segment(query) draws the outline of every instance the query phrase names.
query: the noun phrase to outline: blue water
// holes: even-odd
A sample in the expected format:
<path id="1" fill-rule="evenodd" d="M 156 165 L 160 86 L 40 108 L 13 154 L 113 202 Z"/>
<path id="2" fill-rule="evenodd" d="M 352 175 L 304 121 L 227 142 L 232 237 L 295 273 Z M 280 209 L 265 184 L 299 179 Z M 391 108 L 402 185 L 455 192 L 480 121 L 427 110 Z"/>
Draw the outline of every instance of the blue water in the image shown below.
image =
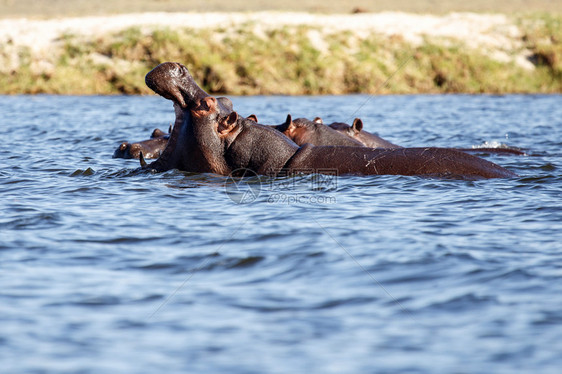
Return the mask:
<path id="1" fill-rule="evenodd" d="M 520 174 L 521 178 L 472 181 L 444 180 L 402 176 L 250 178 L 243 182 L 246 190 L 253 193 L 245 205 L 233 202 L 232 182 L 225 177 L 207 174 L 135 172 L 139 161 L 110 158 L 120 141 L 146 139 L 156 126 L 166 130 L 174 115 L 170 102 L 158 97 L 0 97 L 0 360 L 2 373 L 487 373 L 541 372 L 558 374 L 562 363 L 562 96 L 439 96 L 233 97 L 234 107 L 245 116 L 255 112 L 263 123 L 281 123 L 289 111 L 294 118 L 322 116 L 325 122 L 363 119 L 366 129 L 402 146 L 477 146 L 486 142 L 524 148 L 528 156 L 482 156 Z"/>

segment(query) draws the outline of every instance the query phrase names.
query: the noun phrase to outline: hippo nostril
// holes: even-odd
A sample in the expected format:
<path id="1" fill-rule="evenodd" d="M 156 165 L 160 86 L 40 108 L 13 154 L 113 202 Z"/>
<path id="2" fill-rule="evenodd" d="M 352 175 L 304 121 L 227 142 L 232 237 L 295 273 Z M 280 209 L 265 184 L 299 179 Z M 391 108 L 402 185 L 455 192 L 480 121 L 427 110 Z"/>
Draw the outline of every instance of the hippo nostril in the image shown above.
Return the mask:
<path id="1" fill-rule="evenodd" d="M 216 98 L 211 96 L 208 96 L 203 99 L 204 103 L 208 106 L 209 109 L 211 109 L 215 107 L 217 103 L 217 99 Z"/>

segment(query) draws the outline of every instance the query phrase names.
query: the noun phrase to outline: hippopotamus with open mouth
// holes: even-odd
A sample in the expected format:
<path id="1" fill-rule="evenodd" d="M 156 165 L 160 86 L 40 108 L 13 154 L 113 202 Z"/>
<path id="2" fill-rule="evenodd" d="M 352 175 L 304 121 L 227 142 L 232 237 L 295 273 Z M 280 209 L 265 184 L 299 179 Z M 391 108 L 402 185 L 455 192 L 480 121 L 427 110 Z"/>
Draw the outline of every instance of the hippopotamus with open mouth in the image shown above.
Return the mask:
<path id="1" fill-rule="evenodd" d="M 326 170 L 342 175 L 348 174 L 361 175 L 392 174 L 397 175 L 420 175 L 467 178 L 484 178 L 515 177 L 516 174 L 491 162 L 456 150 L 441 148 L 416 148 L 376 149 L 357 146 L 316 146 L 308 144 L 300 147 L 278 131 L 240 116 L 224 103 L 210 96 L 196 84 L 186 67 L 178 63 L 167 62 L 156 67 L 146 75 L 146 84 L 158 94 L 174 102 L 176 120 L 167 146 L 158 159 L 143 168 L 162 171 L 175 168 L 192 172 L 208 172 L 225 175 L 242 168 L 249 169 L 258 174 L 277 175 L 281 172 L 322 172 Z"/>

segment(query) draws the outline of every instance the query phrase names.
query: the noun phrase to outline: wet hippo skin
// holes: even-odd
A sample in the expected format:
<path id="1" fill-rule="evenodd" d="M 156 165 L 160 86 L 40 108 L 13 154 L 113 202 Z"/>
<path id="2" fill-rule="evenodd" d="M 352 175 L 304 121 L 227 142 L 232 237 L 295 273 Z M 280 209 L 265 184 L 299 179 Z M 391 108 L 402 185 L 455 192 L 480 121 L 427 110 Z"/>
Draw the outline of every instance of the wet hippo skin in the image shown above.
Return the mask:
<path id="1" fill-rule="evenodd" d="M 178 63 L 167 62 L 159 65 L 149 72 L 145 78 L 146 85 L 157 93 L 166 98 L 173 101 L 176 117 L 168 144 L 158 159 L 145 167 L 160 171 L 175 169 L 194 172 L 215 172 L 223 175 L 227 169 L 225 161 L 213 161 L 211 150 L 217 147 L 217 143 L 208 143 L 193 129 L 190 110 L 201 99 L 210 96 L 196 84 L 186 67 Z M 228 98 L 217 100 L 217 107 L 221 114 L 226 116 L 232 112 L 232 103 Z"/>
<path id="2" fill-rule="evenodd" d="M 356 118 L 351 126 L 345 123 L 337 122 L 327 125 L 329 127 L 349 137 L 358 141 L 362 144 L 367 147 L 378 148 L 400 148 L 400 146 L 394 144 L 376 135 L 363 130 L 363 124 L 362 119 Z"/>
<path id="3" fill-rule="evenodd" d="M 239 168 L 248 168 L 259 174 L 277 175 L 281 170 L 292 172 L 321 172 L 326 169 L 342 174 L 368 175 L 383 174 L 447 176 L 475 178 L 515 177 L 514 173 L 488 161 L 455 150 L 439 148 L 416 148 L 376 149 L 357 146 L 319 146 L 307 145 L 300 147 L 278 131 L 240 116 L 218 100 L 204 92 L 194 81 L 187 68 L 177 63 L 163 63 L 147 74 L 146 81 L 148 86 L 162 96 L 173 101 L 176 119 L 167 147 L 159 158 L 145 167 L 159 171 L 176 168 L 181 170 L 195 172 L 209 172 L 226 175 Z"/>
<path id="4" fill-rule="evenodd" d="M 288 115 L 285 123 L 274 127 L 292 140 L 298 145 L 303 145 L 307 143 L 315 145 L 351 146 L 362 146 L 362 143 L 321 123 L 309 120 L 305 118 L 298 118 L 293 121 L 291 116 Z"/>
<path id="5" fill-rule="evenodd" d="M 255 124 L 233 112 L 226 117 L 221 116 L 216 100 L 212 96 L 200 100 L 200 104 L 191 110 L 193 118 L 193 126 L 205 139 L 214 138 L 222 142 L 222 146 L 213 156 L 225 160 L 229 171 L 241 168 L 250 169 L 259 174 L 277 175 L 281 170 L 288 173 L 334 171 L 339 175 L 378 175 L 382 174 L 399 175 L 417 175 L 466 178 L 482 178 L 515 177 L 515 174 L 495 164 L 477 157 L 452 149 L 428 147 L 422 148 L 377 149 L 364 147 L 334 146 L 316 146 L 309 144 L 300 147 L 280 139 L 271 128 Z"/>
<path id="6" fill-rule="evenodd" d="M 132 143 L 126 142 L 121 143 L 114 152 L 113 158 L 138 159 L 142 153 L 144 158 L 149 159 L 155 159 L 159 157 L 161 153 L 165 148 L 168 142 L 169 134 L 159 129 L 155 129 L 152 134 L 150 139 Z"/>
<path id="7" fill-rule="evenodd" d="M 375 134 L 363 130 L 363 123 L 361 119 L 356 118 L 351 126 L 345 123 L 337 122 L 327 125 L 333 129 L 349 137 L 358 141 L 366 147 L 379 148 L 401 148 L 401 147 L 382 138 Z M 500 154 L 525 155 L 525 152 L 519 149 L 509 148 L 477 147 L 479 148 L 454 148 L 454 149 L 465 152 L 474 153 L 489 153 Z M 321 117 L 316 117 L 313 122 L 322 123 Z"/>

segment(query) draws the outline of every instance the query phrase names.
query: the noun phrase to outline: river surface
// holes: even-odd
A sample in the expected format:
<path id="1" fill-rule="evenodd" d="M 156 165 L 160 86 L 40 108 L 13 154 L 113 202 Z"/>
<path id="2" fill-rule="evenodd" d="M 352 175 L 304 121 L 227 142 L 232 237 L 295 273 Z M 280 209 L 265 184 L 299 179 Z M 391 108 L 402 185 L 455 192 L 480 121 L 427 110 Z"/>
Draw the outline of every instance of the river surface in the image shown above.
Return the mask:
<path id="1" fill-rule="evenodd" d="M 559 373 L 562 363 L 562 96 L 369 96 L 316 97 L 233 97 L 234 106 L 242 115 L 257 114 L 261 123 L 282 123 L 289 112 L 296 118 L 322 116 L 325 122 L 363 120 L 366 129 L 402 146 L 472 147 L 484 144 L 525 148 L 526 156 L 484 154 L 480 155 L 519 174 L 520 178 L 470 181 L 399 176 L 247 178 L 239 185 L 225 177 L 209 174 L 135 172 L 139 161 L 111 158 L 120 141 L 147 139 L 154 128 L 167 129 L 174 117 L 170 101 L 157 97 L 116 96 L 112 97 L 0 96 L 0 360 L 2 373 L 506 373 L 523 372 Z"/>

